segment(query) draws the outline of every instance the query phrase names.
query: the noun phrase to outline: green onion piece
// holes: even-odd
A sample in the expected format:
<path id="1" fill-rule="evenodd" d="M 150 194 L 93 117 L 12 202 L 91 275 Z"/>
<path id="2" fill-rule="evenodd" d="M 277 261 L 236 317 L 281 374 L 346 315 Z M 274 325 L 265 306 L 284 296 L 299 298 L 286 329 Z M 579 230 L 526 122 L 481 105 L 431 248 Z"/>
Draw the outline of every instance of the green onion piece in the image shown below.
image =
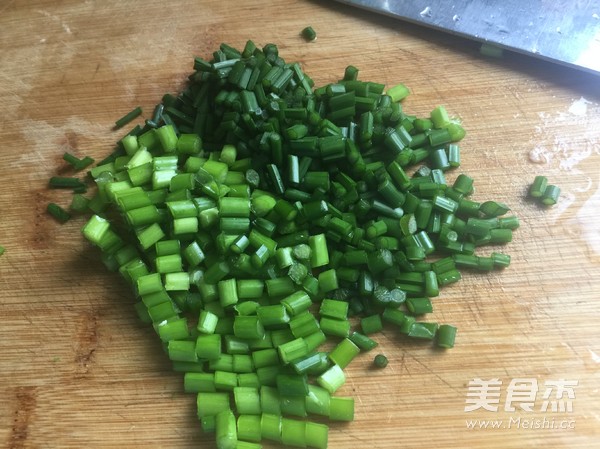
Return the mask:
<path id="1" fill-rule="evenodd" d="M 262 297 L 264 289 L 264 283 L 262 280 L 254 279 L 237 279 L 237 294 L 240 299 L 257 299 Z"/>
<path id="2" fill-rule="evenodd" d="M 298 291 L 286 297 L 280 301 L 284 306 L 289 314 L 293 316 L 297 315 L 307 310 L 312 305 L 312 301 L 307 293 L 302 291 Z"/>
<path id="3" fill-rule="evenodd" d="M 329 419 L 336 421 L 354 421 L 354 398 L 350 397 L 331 397 Z"/>
<path id="4" fill-rule="evenodd" d="M 302 37 L 307 41 L 313 41 L 317 39 L 317 35 L 313 28 L 310 26 L 306 26 L 301 32 Z"/>
<path id="5" fill-rule="evenodd" d="M 319 312 L 321 316 L 323 316 L 335 319 L 343 320 L 347 319 L 348 313 L 348 303 L 344 301 L 340 301 L 331 299 L 323 299 L 320 306 Z"/>
<path id="6" fill-rule="evenodd" d="M 366 335 L 372 334 L 381 331 L 383 328 L 381 317 L 378 313 L 370 316 L 362 318 L 360 321 L 361 328 Z"/>
<path id="7" fill-rule="evenodd" d="M 495 217 L 506 214 L 510 209 L 506 204 L 498 202 L 492 201 L 487 201 L 482 203 L 479 209 L 482 213 L 488 217 Z"/>
<path id="8" fill-rule="evenodd" d="M 316 268 L 324 266 L 329 263 L 329 255 L 327 247 L 327 242 L 326 238 L 324 234 L 317 234 L 309 237 L 309 245 L 311 249 L 310 263 L 312 268 Z"/>
<path id="9" fill-rule="evenodd" d="M 505 268 L 509 266 L 510 264 L 511 257 L 508 255 L 500 253 L 493 252 L 491 255 L 491 258 L 493 262 L 495 268 Z"/>
<path id="10" fill-rule="evenodd" d="M 260 388 L 260 397 L 262 413 L 277 415 L 281 415 L 281 398 L 277 389 L 277 388 L 267 385 L 263 382 L 262 386 Z M 276 382 L 276 378 L 278 374 L 278 367 L 271 367 L 276 369 L 277 371 L 274 376 L 274 385 Z"/>
<path id="11" fill-rule="evenodd" d="M 237 426 L 238 438 L 254 442 L 261 442 L 261 432 L 260 423 L 261 419 L 260 415 L 251 415 L 239 414 L 237 421 Z"/>
<path id="12" fill-rule="evenodd" d="M 254 364 L 256 368 L 261 368 L 267 366 L 279 365 L 279 356 L 277 350 L 273 348 L 269 348 L 267 349 L 260 350 L 252 352 L 252 357 Z"/>
<path id="13" fill-rule="evenodd" d="M 351 340 L 345 337 L 329 354 L 329 358 L 332 362 L 338 366 L 343 369 L 357 356 L 361 349 Z"/>
<path id="14" fill-rule="evenodd" d="M 367 336 L 355 331 L 350 334 L 349 339 L 357 346 L 364 351 L 368 351 L 378 346 L 378 343 Z M 385 311 L 383 316 L 385 317 Z"/>
<path id="15" fill-rule="evenodd" d="M 330 269 L 319 273 L 318 279 L 319 285 L 319 289 L 323 292 L 329 292 L 338 289 L 338 283 L 337 274 L 335 269 Z"/>
<path id="16" fill-rule="evenodd" d="M 218 359 L 221 355 L 221 335 L 217 334 L 210 334 L 208 335 L 201 335 L 197 338 L 196 343 L 196 353 L 200 359 L 214 360 Z"/>
<path id="17" fill-rule="evenodd" d="M 223 411 L 230 411 L 229 398 L 229 394 L 222 392 L 199 392 L 197 396 L 197 414 L 200 419 L 206 416 L 213 416 Z"/>
<path id="18" fill-rule="evenodd" d="M 278 415 L 263 413 L 261 416 L 261 434 L 262 438 L 263 438 L 278 442 L 281 442 L 282 422 L 282 417 Z"/>
<path id="19" fill-rule="evenodd" d="M 377 354 L 374 359 L 374 365 L 378 368 L 385 368 L 388 364 L 388 359 L 385 355 L 381 354 Z"/>
<path id="20" fill-rule="evenodd" d="M 234 400 L 237 413 L 244 415 L 244 414 L 251 415 L 260 415 L 261 413 L 260 397 L 258 389 L 249 387 L 233 387 Z"/>
<path id="21" fill-rule="evenodd" d="M 548 182 L 547 177 L 539 175 L 535 177 L 535 178 L 529 189 L 529 195 L 533 198 L 541 198 L 546 190 Z"/>
<path id="22" fill-rule="evenodd" d="M 216 392 L 215 381 L 215 376 L 213 373 L 195 372 L 186 372 L 184 376 L 184 391 L 187 393 L 214 392 Z M 170 345 L 174 342 L 170 342 L 169 345 Z"/>
<path id="23" fill-rule="evenodd" d="M 292 333 L 296 338 L 305 337 L 309 336 L 315 332 L 319 331 L 319 324 L 316 319 L 310 312 L 304 312 L 293 317 L 289 322 L 289 326 Z"/>
<path id="24" fill-rule="evenodd" d="M 288 374 L 282 373 L 277 376 L 276 381 L 278 391 L 281 396 L 299 396 L 302 398 L 302 402 L 304 405 L 304 398 L 309 392 L 308 388 L 307 377 L 306 375 L 292 374 Z"/>
<path id="25" fill-rule="evenodd" d="M 72 212 L 81 213 L 87 211 L 90 200 L 84 196 L 80 194 L 74 194 L 72 198 L 71 203 L 69 208 Z"/>
<path id="26" fill-rule="evenodd" d="M 265 328 L 274 327 L 278 327 L 285 324 L 289 323 L 290 318 L 283 304 L 276 304 L 275 305 L 263 306 L 258 307 L 256 311 L 258 318 L 262 324 Z"/>
<path id="27" fill-rule="evenodd" d="M 237 429 L 235 416 L 231 410 L 224 410 L 216 414 L 215 423 L 215 428 L 217 447 L 219 449 L 236 449 L 237 443 Z"/>
<path id="28" fill-rule="evenodd" d="M 498 223 L 498 227 L 502 229 L 509 229 L 513 230 L 517 229 L 520 225 L 519 220 L 516 216 L 508 216 L 510 217 L 505 217 L 499 218 Z"/>
<path id="29" fill-rule="evenodd" d="M 291 364 L 295 372 L 299 374 L 310 374 L 308 375 L 320 374 L 330 367 L 330 365 L 326 352 L 317 352 L 301 358 L 294 360 Z"/>
<path id="30" fill-rule="evenodd" d="M 298 421 L 286 418 L 282 418 L 282 425 L 281 440 L 284 445 L 296 446 L 301 447 L 306 447 L 306 422 L 302 421 Z"/>
<path id="31" fill-rule="evenodd" d="M 72 216 L 64 209 L 58 205 L 54 203 L 49 203 L 47 206 L 47 212 L 51 215 L 58 221 L 61 223 L 67 222 Z"/>
<path id="32" fill-rule="evenodd" d="M 72 177 L 61 177 L 55 176 L 50 178 L 49 183 L 50 188 L 63 188 L 74 189 L 78 188 L 85 187 L 85 185 L 80 179 Z"/>
<path id="33" fill-rule="evenodd" d="M 410 327 L 408 332 L 408 336 L 410 337 L 433 340 L 435 336 L 437 331 L 438 325 L 437 323 L 428 323 L 414 322 Z"/>
<path id="34" fill-rule="evenodd" d="M 283 344 L 279 345 L 278 349 L 280 358 L 283 364 L 287 364 L 295 360 L 308 354 L 308 347 L 306 341 L 302 338 L 297 338 L 293 340 Z"/>
<path id="35" fill-rule="evenodd" d="M 326 317 L 322 317 L 319 322 L 321 329 L 325 334 L 340 337 L 345 338 L 349 336 L 350 326 L 350 322 L 346 320 L 339 320 Z"/>
<path id="36" fill-rule="evenodd" d="M 326 449 L 328 444 L 328 431 L 329 429 L 327 425 L 308 421 L 305 425 L 306 425 L 305 429 L 306 445 L 313 448 L 320 449 Z"/>
<path id="37" fill-rule="evenodd" d="M 436 336 L 437 341 L 437 345 L 443 348 L 450 348 L 454 347 L 455 340 L 457 329 L 456 327 L 447 324 L 439 325 Z"/>
<path id="38" fill-rule="evenodd" d="M 181 318 L 171 321 L 164 320 L 158 324 L 158 334 L 160 338 L 163 342 L 167 342 L 173 340 L 178 340 L 183 339 L 189 337 L 189 331 L 187 325 L 187 320 Z M 185 361 L 190 361 L 188 360 L 182 360 Z"/>
<path id="39" fill-rule="evenodd" d="M 118 129 L 124 126 L 139 116 L 142 112 L 142 108 L 138 106 L 131 111 L 126 114 L 115 122 L 115 129 Z"/>
<path id="40" fill-rule="evenodd" d="M 237 284 L 235 279 L 220 280 L 217 285 L 219 297 L 219 301 L 224 308 L 238 303 Z"/>
<path id="41" fill-rule="evenodd" d="M 234 335 L 240 338 L 253 339 L 258 339 L 263 338 L 265 333 L 264 328 L 262 324 L 257 316 L 236 316 L 234 322 Z"/>
<path id="42" fill-rule="evenodd" d="M 189 290 L 190 284 L 190 280 L 188 272 L 178 272 L 176 273 L 168 273 L 164 275 L 165 281 L 164 285 L 166 291 L 185 291 Z"/>
<path id="43" fill-rule="evenodd" d="M 409 91 L 409 90 L 405 85 L 401 84 L 397 84 L 397 85 L 389 89 L 386 93 L 389 97 L 390 96 L 393 102 L 398 102 L 402 100 L 408 96 L 410 92 Z"/>
<path id="44" fill-rule="evenodd" d="M 73 167 L 77 167 L 77 163 L 78 165 L 80 163 L 80 159 L 70 153 L 66 152 L 63 155 L 63 159 Z"/>
<path id="45" fill-rule="evenodd" d="M 560 188 L 554 185 L 547 185 L 541 198 L 541 202 L 543 205 L 550 206 L 555 205 L 558 200 L 561 191 Z"/>
<path id="46" fill-rule="evenodd" d="M 450 144 L 449 146 L 448 144 L 448 160 L 451 167 L 456 168 L 454 167 L 459 167 L 461 162 L 460 149 L 458 145 L 454 144 Z"/>
<path id="47" fill-rule="evenodd" d="M 269 279 L 265 281 L 268 297 L 279 297 L 284 295 L 288 295 L 296 290 L 296 288 L 292 280 L 288 277 L 281 277 L 279 278 Z"/>
<path id="48" fill-rule="evenodd" d="M 214 334 L 219 319 L 218 316 L 211 312 L 206 310 L 202 310 L 199 317 L 197 326 L 197 330 L 201 333 L 206 334 Z"/>
<path id="49" fill-rule="evenodd" d="M 190 362 L 194 362 L 199 361 L 195 349 L 195 342 L 191 341 L 170 340 L 168 343 L 168 351 L 169 359 L 173 361 Z M 199 390 L 194 392 L 201 391 Z"/>
<path id="50" fill-rule="evenodd" d="M 456 179 L 453 185 L 453 189 L 462 194 L 467 195 L 471 194 L 473 190 L 473 179 L 464 174 L 460 174 Z"/>
<path id="51" fill-rule="evenodd" d="M 345 377 L 344 373 L 338 365 L 334 365 L 322 374 L 316 379 L 317 383 L 331 394 L 335 393 L 345 382 Z"/>
<path id="52" fill-rule="evenodd" d="M 408 309 L 411 313 L 415 315 L 419 315 L 432 312 L 432 305 L 430 300 L 426 297 L 411 297 L 406 300 L 406 304 Z"/>

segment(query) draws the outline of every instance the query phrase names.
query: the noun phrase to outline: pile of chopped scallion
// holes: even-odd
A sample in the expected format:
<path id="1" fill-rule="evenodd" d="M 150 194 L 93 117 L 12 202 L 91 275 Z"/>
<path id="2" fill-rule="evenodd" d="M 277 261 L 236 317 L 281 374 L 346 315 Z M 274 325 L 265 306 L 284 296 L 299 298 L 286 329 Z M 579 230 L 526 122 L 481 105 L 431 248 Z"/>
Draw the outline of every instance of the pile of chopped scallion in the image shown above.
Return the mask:
<path id="1" fill-rule="evenodd" d="M 135 126 L 120 142 L 116 151 L 90 171 L 98 192 L 88 200 L 77 183 L 73 212 L 90 211 L 94 214 L 82 230 L 86 238 L 101 249 L 104 265 L 122 275 L 135 293 L 140 320 L 154 327 L 176 371 L 184 373 L 184 391 L 197 395 L 197 415 L 205 432 L 214 432 L 219 449 L 254 449 L 265 439 L 300 447 L 327 448 L 328 426 L 305 417 L 315 414 L 339 421 L 353 420 L 354 399 L 334 395 L 345 382 L 344 369 L 358 354 L 378 346 L 371 337 L 387 323 L 409 337 L 432 340 L 445 349 L 454 346 L 455 326 L 421 321 L 444 286 L 461 280 L 460 268 L 488 271 L 509 266 L 510 256 L 497 252 L 482 257 L 474 254 L 479 245 L 508 243 L 519 223 L 515 216 L 501 217 L 510 209 L 502 203 L 472 201 L 473 179 L 461 173 L 450 186 L 444 172 L 460 165 L 459 141 L 466 133 L 440 106 L 427 119 L 406 114 L 401 103 L 409 91 L 401 84 L 386 90 L 383 84 L 358 80 L 358 69 L 349 65 L 341 81 L 317 88 L 297 63 L 285 63 L 272 43 L 260 49 L 250 40 L 241 52 L 223 43 L 210 60 L 196 58 L 188 86 L 177 97 L 167 93 L 143 127 Z M 141 113 L 137 108 L 116 123 L 119 128 Z M 331 352 L 320 349 L 328 337 L 336 343 Z M 378 366 L 385 366 L 387 359 L 378 356 Z"/>

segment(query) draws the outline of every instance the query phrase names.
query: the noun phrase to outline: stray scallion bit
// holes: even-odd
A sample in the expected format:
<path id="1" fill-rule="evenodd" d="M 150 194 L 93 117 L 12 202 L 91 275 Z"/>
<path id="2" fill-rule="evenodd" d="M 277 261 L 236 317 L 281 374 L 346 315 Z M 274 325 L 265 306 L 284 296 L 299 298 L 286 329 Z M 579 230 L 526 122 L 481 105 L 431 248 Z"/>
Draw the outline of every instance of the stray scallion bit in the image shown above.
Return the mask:
<path id="1" fill-rule="evenodd" d="M 457 331 L 457 327 L 450 325 L 444 324 L 439 326 L 436 336 L 438 346 L 444 348 L 450 348 L 454 347 L 455 340 Z"/>
<path id="2" fill-rule="evenodd" d="M 77 213 L 82 213 L 86 211 L 90 200 L 84 196 L 78 193 L 77 193 L 73 195 L 72 200 L 70 206 L 70 210 Z"/>
<path id="3" fill-rule="evenodd" d="M 62 188 L 73 189 L 85 187 L 85 185 L 80 179 L 71 177 L 55 177 L 50 177 L 49 183 L 50 187 L 55 188 Z"/>
<path id="4" fill-rule="evenodd" d="M 307 41 L 314 41 L 317 39 L 317 35 L 313 28 L 311 26 L 307 26 L 302 30 L 301 34 L 303 38 Z"/>
<path id="5" fill-rule="evenodd" d="M 92 158 L 86 155 L 82 160 L 73 155 L 67 152 L 63 153 L 63 159 L 67 162 L 74 168 L 79 171 L 87 167 L 96 161 Z"/>
<path id="6" fill-rule="evenodd" d="M 94 159 L 88 156 L 83 157 L 85 158 L 80 159 L 78 163 L 75 165 L 75 169 L 78 170 L 82 170 L 93 164 L 95 161 Z"/>
<path id="7" fill-rule="evenodd" d="M 47 212 L 55 218 L 58 222 L 64 223 L 68 221 L 71 217 L 69 213 L 60 206 L 55 203 L 49 203 L 47 206 Z"/>
<path id="8" fill-rule="evenodd" d="M 546 206 L 551 206 L 557 203 L 559 197 L 561 192 L 560 188 L 554 185 L 548 184 L 548 180 L 546 176 L 538 175 L 535 178 L 528 191 L 530 197 L 534 199 L 540 204 Z"/>
<path id="9" fill-rule="evenodd" d="M 535 178 L 529 189 L 529 195 L 533 198 L 541 198 L 543 195 L 547 186 L 548 181 L 546 176 L 539 175 L 535 177 Z"/>
<path id="10" fill-rule="evenodd" d="M 131 111 L 129 112 L 119 119 L 115 121 L 115 129 L 118 129 L 124 126 L 142 114 L 142 108 L 138 106 Z"/>
<path id="11" fill-rule="evenodd" d="M 1 246 L 0 244 L 0 256 L 2 256 L 5 252 L 6 251 L 4 246 Z"/>
<path id="12" fill-rule="evenodd" d="M 374 357 L 374 365 L 378 368 L 385 368 L 388 364 L 388 359 L 385 355 L 381 354 L 379 354 Z"/>
<path id="13" fill-rule="evenodd" d="M 73 154 L 66 152 L 63 155 L 63 160 L 64 160 L 72 166 L 75 167 L 80 163 L 80 159 L 73 155 Z"/>
<path id="14" fill-rule="evenodd" d="M 547 186 L 541 198 L 541 203 L 547 206 L 551 206 L 556 204 L 560 195 L 560 188 L 554 185 L 547 185 Z"/>

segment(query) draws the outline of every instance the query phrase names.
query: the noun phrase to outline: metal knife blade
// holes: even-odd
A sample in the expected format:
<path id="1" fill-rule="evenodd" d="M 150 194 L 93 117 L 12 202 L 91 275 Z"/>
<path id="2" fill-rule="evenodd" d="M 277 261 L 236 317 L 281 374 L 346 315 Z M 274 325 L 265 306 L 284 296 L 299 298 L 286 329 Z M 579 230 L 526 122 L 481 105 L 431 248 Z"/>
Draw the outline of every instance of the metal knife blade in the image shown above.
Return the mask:
<path id="1" fill-rule="evenodd" d="M 437 0 L 336 0 L 342 3 L 358 7 L 482 42 L 486 42 L 497 46 L 600 75 L 600 2 L 596 0 L 458 0 L 451 1 Z"/>

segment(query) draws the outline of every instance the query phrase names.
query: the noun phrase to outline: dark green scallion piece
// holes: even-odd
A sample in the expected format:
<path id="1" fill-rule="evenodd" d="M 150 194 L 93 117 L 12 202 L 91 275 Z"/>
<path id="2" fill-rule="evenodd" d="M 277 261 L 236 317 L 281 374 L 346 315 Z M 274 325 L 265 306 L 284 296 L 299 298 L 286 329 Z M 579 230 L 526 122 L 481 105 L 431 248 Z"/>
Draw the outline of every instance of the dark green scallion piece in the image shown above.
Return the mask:
<path id="1" fill-rule="evenodd" d="M 344 422 L 354 419 L 353 398 L 332 396 L 345 382 L 344 368 L 362 351 L 372 350 L 378 343 L 369 337 L 388 324 L 401 334 L 434 342 L 445 349 L 454 346 L 455 327 L 417 321 L 415 316 L 433 311 L 431 299 L 445 286 L 458 281 L 464 268 L 485 272 L 510 266 L 508 254 L 477 255 L 480 245 L 509 243 L 519 222 L 502 202 L 473 200 L 473 179 L 461 173 L 450 186 L 451 168 L 461 165 L 457 141 L 464 137 L 464 129 L 440 106 L 423 119 L 409 114 L 400 102 L 409 94 L 407 86 L 358 81 L 358 69 L 347 65 L 341 80 L 318 88 L 298 63 L 285 62 L 274 43 L 259 47 L 247 40 L 242 52 L 224 43 L 208 59 L 194 58 L 194 71 L 181 94 L 164 96 L 145 126 L 137 126 L 120 140 L 117 150 L 90 173 L 99 190 L 90 200 L 80 195 L 87 185 L 78 178 L 54 177 L 50 186 L 74 189 L 71 211 L 96 213 L 83 228 L 83 235 L 100 249 L 105 266 L 123 276 L 139 298 L 134 308 L 143 322 L 153 326 L 176 371 L 185 372 L 184 389 L 197 395 L 197 414 L 205 431 L 215 432 L 219 449 L 255 449 L 262 438 L 302 447 L 326 448 L 327 426 L 281 415 L 305 417 L 309 412 Z M 559 191 L 546 183 L 537 187 L 540 201 L 555 202 Z M 66 153 L 65 160 L 77 169 L 91 162 Z M 321 347 L 329 336 L 339 339 L 329 353 Z M 119 127 L 142 112 L 139 108 L 116 123 Z M 349 315 L 360 321 L 361 332 L 353 332 Z M 304 37 L 313 41 L 315 31 L 307 27 Z M 378 355 L 375 364 L 387 365 L 387 357 Z"/>
<path id="2" fill-rule="evenodd" d="M 118 129 L 124 126 L 142 114 L 142 108 L 138 106 L 131 111 L 129 112 L 119 119 L 115 121 L 115 129 Z"/>
<path id="3" fill-rule="evenodd" d="M 72 216 L 64 209 L 55 203 L 49 203 L 47 206 L 47 212 L 51 215 L 58 221 L 61 223 L 67 222 Z"/>
<path id="4" fill-rule="evenodd" d="M 378 368 L 385 368 L 388 364 L 389 363 L 388 359 L 385 355 L 381 354 L 377 354 L 374 359 L 373 361 L 374 365 Z"/>
<path id="5" fill-rule="evenodd" d="M 317 35 L 313 28 L 310 26 L 306 26 L 301 32 L 302 37 L 307 41 L 313 41 L 317 39 Z"/>

